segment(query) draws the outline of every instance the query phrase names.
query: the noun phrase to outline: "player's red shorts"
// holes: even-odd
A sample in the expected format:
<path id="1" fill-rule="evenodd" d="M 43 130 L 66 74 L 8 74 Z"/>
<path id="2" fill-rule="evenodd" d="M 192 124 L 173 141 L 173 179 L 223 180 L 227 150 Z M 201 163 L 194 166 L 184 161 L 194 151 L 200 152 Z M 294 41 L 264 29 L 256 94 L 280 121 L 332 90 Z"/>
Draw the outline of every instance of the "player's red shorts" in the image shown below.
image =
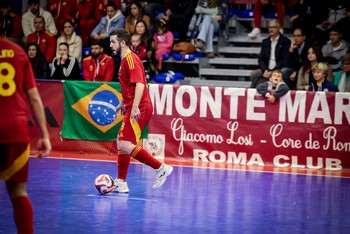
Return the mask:
<path id="1" fill-rule="evenodd" d="M 120 140 L 129 141 L 135 144 L 137 144 L 140 139 L 142 131 L 148 122 L 148 120 L 140 119 L 138 121 L 134 120 L 136 121 L 131 120 L 129 117 L 124 117 L 122 124 L 119 131 L 117 140 Z"/>
<path id="2" fill-rule="evenodd" d="M 11 144 L 0 144 L 0 180 L 5 180 L 15 182 L 27 182 L 28 178 L 28 160 L 30 151 L 30 147 L 29 143 L 13 143 Z"/>

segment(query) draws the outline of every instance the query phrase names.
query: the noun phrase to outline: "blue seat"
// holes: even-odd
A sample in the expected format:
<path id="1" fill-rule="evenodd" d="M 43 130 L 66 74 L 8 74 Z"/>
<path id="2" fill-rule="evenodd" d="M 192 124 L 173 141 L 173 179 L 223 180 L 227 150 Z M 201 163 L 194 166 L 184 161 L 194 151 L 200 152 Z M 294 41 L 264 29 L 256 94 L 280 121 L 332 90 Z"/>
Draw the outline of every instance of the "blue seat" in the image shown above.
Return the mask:
<path id="1" fill-rule="evenodd" d="M 192 61 L 196 58 L 196 54 L 185 54 L 173 53 L 173 56 L 174 60 L 179 61 Z"/>
<path id="2" fill-rule="evenodd" d="M 253 9 L 245 9 L 247 10 L 239 11 L 237 14 L 237 16 L 240 18 L 253 18 L 254 14 L 254 13 Z"/>
<path id="3" fill-rule="evenodd" d="M 91 55 L 91 47 L 83 47 L 82 50 L 82 57 L 85 58 Z"/>
<path id="4" fill-rule="evenodd" d="M 171 52 L 167 53 L 163 55 L 163 60 L 168 60 L 171 56 Z"/>

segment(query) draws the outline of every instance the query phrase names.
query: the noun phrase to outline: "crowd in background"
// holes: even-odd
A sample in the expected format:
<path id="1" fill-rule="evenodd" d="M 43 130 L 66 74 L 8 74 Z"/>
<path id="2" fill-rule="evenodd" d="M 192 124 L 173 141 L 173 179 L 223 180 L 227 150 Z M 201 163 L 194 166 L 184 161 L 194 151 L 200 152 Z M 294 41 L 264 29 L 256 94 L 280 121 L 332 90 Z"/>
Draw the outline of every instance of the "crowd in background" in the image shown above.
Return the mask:
<path id="1" fill-rule="evenodd" d="M 202 51 L 209 59 L 216 56 L 213 44 L 213 36 L 226 34 L 230 8 L 235 7 L 235 0 L 172 0 L 156 1 L 88 0 L 1 0 L 0 4 L 0 36 L 4 36 L 26 48 L 27 53 L 32 63 L 36 77 L 40 79 L 83 79 L 91 81 L 116 81 L 121 58 L 112 54 L 109 44 L 109 35 L 111 31 L 123 27 L 132 35 L 130 48 L 141 58 L 148 73 L 157 74 L 163 71 L 163 55 L 171 52 L 173 44 L 177 41 L 187 41 L 192 43 L 198 51 Z M 349 70 L 349 51 L 350 33 L 347 26 L 350 22 L 350 2 L 346 0 L 323 1 L 313 0 L 255 0 L 253 5 L 254 17 L 252 31 L 246 35 L 252 39 L 261 35 L 261 21 L 263 13 L 269 11 L 276 12 L 276 19 L 269 22 L 268 30 L 269 36 L 262 41 L 259 59 L 259 68 L 251 73 L 252 88 L 269 79 L 274 70 L 281 70 L 284 81 L 291 90 L 309 90 L 310 86 L 317 90 L 327 91 L 314 77 L 313 67 L 320 62 L 327 64 L 327 69 L 320 69 L 325 73 L 325 78 L 336 85 L 340 91 L 350 91 Z M 292 38 L 290 39 L 285 36 L 286 19 L 291 26 Z M 89 56 L 85 55 L 84 48 L 89 48 Z"/>

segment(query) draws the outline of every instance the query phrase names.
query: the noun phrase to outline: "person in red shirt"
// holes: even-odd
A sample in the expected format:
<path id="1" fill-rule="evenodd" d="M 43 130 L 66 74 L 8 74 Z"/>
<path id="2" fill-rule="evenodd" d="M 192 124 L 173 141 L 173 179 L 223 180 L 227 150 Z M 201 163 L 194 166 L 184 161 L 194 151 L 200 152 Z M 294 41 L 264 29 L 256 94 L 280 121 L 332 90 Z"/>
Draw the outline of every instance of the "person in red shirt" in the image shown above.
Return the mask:
<path id="1" fill-rule="evenodd" d="M 122 124 L 117 137 L 118 159 L 118 175 L 115 181 L 113 192 L 130 192 L 126 180 L 130 160 L 130 156 L 156 170 L 156 179 L 152 188 L 158 188 L 163 185 L 167 178 L 173 172 L 173 167 L 165 164 L 156 159 L 147 151 L 137 144 L 140 139 L 142 131 L 150 119 L 152 114 L 153 108 L 146 81 L 144 67 L 138 56 L 129 49 L 130 40 L 130 36 L 124 28 L 120 28 L 111 32 L 110 37 L 110 46 L 114 54 L 120 54 L 121 62 L 118 76 L 122 92 L 122 99 L 116 108 L 117 113 L 120 111 L 124 116 Z"/>
<path id="2" fill-rule="evenodd" d="M 48 63 L 52 62 L 56 54 L 56 44 L 57 42 L 55 36 L 53 35 L 45 29 L 45 21 L 43 17 L 41 16 L 36 16 L 34 19 L 34 24 L 36 31 L 28 35 L 28 38 L 27 43 L 29 43 L 34 42 L 38 44 Z"/>
<path id="3" fill-rule="evenodd" d="M 131 38 L 131 42 L 130 47 L 131 51 L 138 55 L 138 56 L 140 59 L 141 60 L 146 60 L 147 58 L 147 53 L 146 46 L 142 40 L 141 41 L 141 36 L 137 34 L 132 34 Z"/>
<path id="4" fill-rule="evenodd" d="M 277 19 L 279 20 L 281 27 L 281 33 L 283 33 L 284 22 L 285 14 L 285 2 L 288 0 L 255 0 L 254 5 L 254 27 L 252 31 L 248 34 L 248 37 L 253 38 L 255 38 L 260 35 L 261 29 L 260 31 L 262 15 L 263 11 L 263 7 L 267 5 L 273 5 L 276 11 L 277 15 Z"/>
<path id="5" fill-rule="evenodd" d="M 92 31 L 98 23 L 100 21 L 95 18 L 94 13 L 96 0 L 78 0 L 77 7 L 78 11 L 76 17 L 79 23 L 80 33 L 81 34 L 82 42 L 84 46 L 88 45 L 89 39 L 89 37 Z"/>
<path id="6" fill-rule="evenodd" d="M 82 67 L 83 72 L 84 80 L 89 81 L 100 81 L 109 82 L 113 80 L 114 68 L 114 63 L 113 58 L 103 53 L 103 48 L 104 42 L 101 40 L 91 40 L 91 51 L 92 55 L 88 57 L 83 60 L 83 69 Z"/>
<path id="7" fill-rule="evenodd" d="M 0 58 L 0 72 L 1 76 L 0 95 L 0 104 L 2 112 L 0 116 L 0 180 L 5 180 L 8 193 L 13 206 L 14 220 L 19 234 L 29 234 L 33 233 L 33 208 L 30 199 L 27 194 L 26 183 L 28 179 L 28 162 L 30 150 L 29 140 L 29 133 L 27 119 L 27 95 L 34 118 L 39 129 L 40 137 L 37 146 L 37 157 L 47 156 L 51 150 L 51 145 L 47 128 L 46 123 L 43 105 L 36 86 L 34 75 L 30 62 L 24 50 L 18 45 L 4 38 L 0 38 L 0 50 L 2 55 Z"/>
<path id="8" fill-rule="evenodd" d="M 76 0 L 49 0 L 48 10 L 50 11 L 54 19 L 57 30 L 59 35 L 63 27 L 63 23 L 67 20 L 71 20 L 69 21 L 75 22 L 76 13 L 77 11 L 77 7 Z"/>

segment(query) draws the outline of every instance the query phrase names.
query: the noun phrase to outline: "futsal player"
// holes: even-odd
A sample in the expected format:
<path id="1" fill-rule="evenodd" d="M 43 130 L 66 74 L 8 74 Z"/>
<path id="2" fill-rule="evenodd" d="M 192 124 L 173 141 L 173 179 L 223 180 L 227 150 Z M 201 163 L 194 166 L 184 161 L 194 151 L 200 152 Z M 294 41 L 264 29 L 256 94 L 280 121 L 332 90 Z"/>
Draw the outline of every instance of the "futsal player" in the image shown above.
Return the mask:
<path id="1" fill-rule="evenodd" d="M 37 89 L 31 64 L 24 50 L 19 46 L 7 39 L 0 38 L 0 105 L 1 109 L 0 122 L 0 179 L 5 181 L 8 193 L 13 206 L 14 220 L 19 234 L 29 234 L 33 233 L 33 210 L 32 205 L 27 193 L 26 184 L 28 177 L 28 160 L 30 151 L 29 138 L 29 133 L 27 121 L 27 107 L 26 96 L 27 96 L 35 121 L 40 131 L 40 138 L 37 144 L 37 148 L 38 152 L 37 157 L 42 157 L 48 155 L 51 150 L 51 145 L 47 128 L 42 102 Z"/>
<path id="2" fill-rule="evenodd" d="M 114 54 L 120 53 L 121 58 L 121 62 L 118 76 L 121 87 L 123 99 L 116 108 L 117 112 L 121 111 L 124 115 L 123 121 L 117 137 L 118 159 L 118 176 L 115 180 L 115 186 L 114 191 L 127 193 L 129 190 L 126 180 L 128 169 L 130 162 L 130 156 L 156 170 L 156 179 L 152 188 L 157 188 L 163 185 L 167 178 L 173 171 L 173 167 L 160 162 L 156 159 L 140 146 L 137 145 L 142 131 L 150 119 L 152 114 L 153 108 L 147 86 L 143 64 L 136 54 L 129 49 L 130 40 L 130 36 L 125 29 L 121 28 L 111 32 L 110 37 L 110 46 Z"/>

